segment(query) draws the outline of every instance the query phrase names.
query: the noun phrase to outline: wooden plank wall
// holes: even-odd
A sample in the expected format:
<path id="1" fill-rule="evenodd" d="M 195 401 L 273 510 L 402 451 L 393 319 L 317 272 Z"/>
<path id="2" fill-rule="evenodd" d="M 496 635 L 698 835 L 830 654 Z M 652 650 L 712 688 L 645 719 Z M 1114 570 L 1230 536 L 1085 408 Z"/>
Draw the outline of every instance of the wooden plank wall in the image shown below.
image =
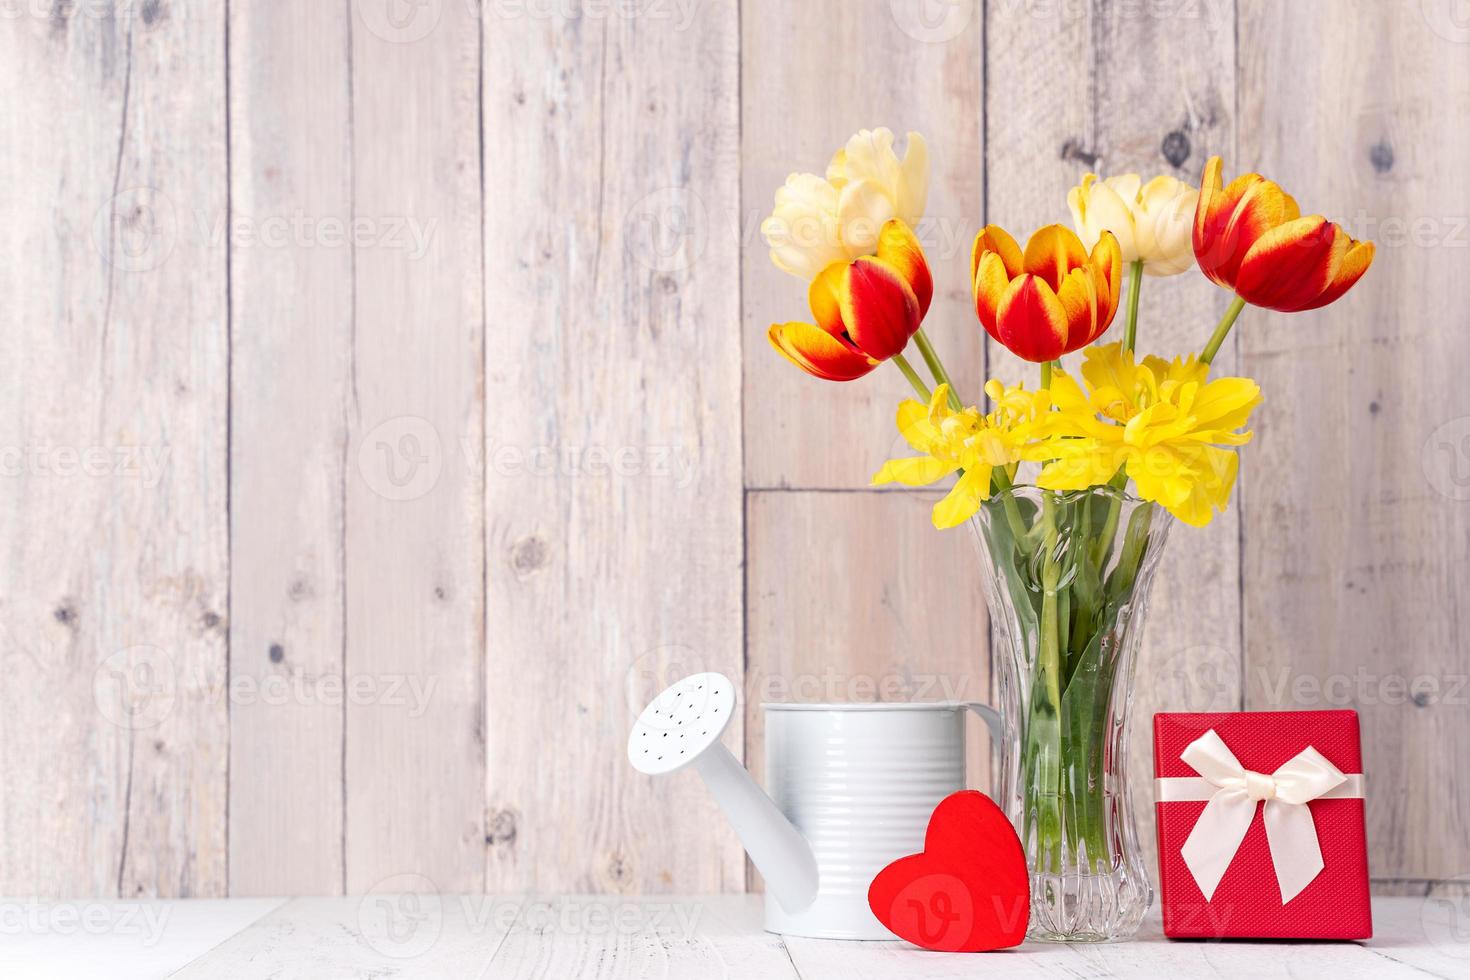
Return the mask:
<path id="1" fill-rule="evenodd" d="M 728 741 L 760 770 L 762 698 L 986 697 L 992 678 L 988 631 L 971 541 L 927 527 L 933 493 L 866 489 L 869 474 L 894 451 L 895 371 L 839 387 L 802 377 L 766 348 L 765 326 L 804 315 L 804 288 L 769 265 L 757 229 L 787 171 L 822 169 L 832 150 L 863 125 L 925 132 L 935 172 L 923 237 L 941 282 L 928 327 L 964 389 L 1018 367 L 974 325 L 965 278 L 970 238 L 987 219 L 1019 233 L 1066 217 L 1065 192 L 1088 169 L 1198 176 L 1208 154 L 1224 153 L 1230 173 L 1259 168 L 1380 247 L 1377 267 L 1344 304 L 1295 318 L 1249 312 L 1218 363 L 1259 378 L 1268 395 L 1233 510 L 1204 533 L 1176 529 L 1150 614 L 1135 709 L 1356 706 L 1364 715 L 1373 871 L 1381 889 L 1421 893 L 1470 870 L 1470 845 L 1456 829 L 1470 785 L 1442 777 L 1467 732 L 1470 443 L 1465 296 L 1470 31 L 1449 5 L 1406 0 L 954 0 L 658 0 L 631 6 L 464 0 L 405 4 L 123 1 L 6 6 L 0 31 L 0 485 L 0 894 L 57 895 L 333 894 L 398 888 L 691 892 L 747 888 L 740 849 L 693 777 L 636 778 L 620 759 L 625 724 L 661 683 L 700 668 L 739 678 L 747 709 Z M 1170 281 L 1145 290 L 1142 345 L 1168 353 L 1198 347 L 1225 298 L 1202 280 Z M 1140 737 L 1133 770 L 1151 769 Z"/>

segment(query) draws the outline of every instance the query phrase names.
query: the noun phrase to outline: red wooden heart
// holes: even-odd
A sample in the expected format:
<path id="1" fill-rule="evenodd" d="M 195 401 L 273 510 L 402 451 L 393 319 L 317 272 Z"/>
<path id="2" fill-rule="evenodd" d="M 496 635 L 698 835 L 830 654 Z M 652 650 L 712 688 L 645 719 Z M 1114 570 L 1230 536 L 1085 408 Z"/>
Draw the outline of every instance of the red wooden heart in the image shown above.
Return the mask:
<path id="1" fill-rule="evenodd" d="M 900 858 L 883 869 L 871 883 L 867 897 L 873 913 L 890 931 L 913 944 L 933 950 L 976 952 L 1015 946 L 1023 941 L 1029 920 L 1029 878 L 1020 839 L 1002 811 L 985 795 L 973 790 L 957 792 L 940 801 L 929 821 L 923 852 Z"/>

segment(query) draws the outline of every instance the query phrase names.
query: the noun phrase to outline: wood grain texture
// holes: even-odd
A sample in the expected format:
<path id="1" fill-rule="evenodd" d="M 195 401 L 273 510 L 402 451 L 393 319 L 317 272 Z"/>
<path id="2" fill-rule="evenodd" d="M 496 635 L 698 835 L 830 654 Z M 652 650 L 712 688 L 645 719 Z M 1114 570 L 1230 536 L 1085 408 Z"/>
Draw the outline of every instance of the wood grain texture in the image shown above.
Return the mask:
<path id="1" fill-rule="evenodd" d="M 490 310 L 486 351 L 489 647 L 487 653 L 487 877 L 492 888 L 644 892 L 741 890 L 743 853 L 705 790 L 691 773 L 652 781 L 629 768 L 623 748 L 633 717 L 663 686 L 694 670 L 717 670 L 739 680 L 742 654 L 739 247 L 727 224 L 738 209 L 738 24 L 734 0 L 717 0 L 678 17 L 665 5 L 636 16 L 516 16 L 488 13 L 485 19 L 486 279 Z M 725 736 L 738 753 L 742 732 L 736 723 Z"/>
<path id="2" fill-rule="evenodd" d="M 354 3 L 351 29 L 353 228 L 370 230 L 353 248 L 354 322 L 346 495 L 347 620 L 345 678 L 346 890 L 367 892 L 385 878 L 411 873 L 426 876 L 440 890 L 477 891 L 483 887 L 484 806 L 483 661 L 484 638 L 483 487 L 476 449 L 483 443 L 483 285 L 479 255 L 481 220 L 479 117 L 480 48 L 477 10 L 463 3 L 421 5 L 405 11 L 384 4 Z M 399 247 L 404 231 L 416 228 L 418 247 Z"/>
<path id="3" fill-rule="evenodd" d="M 739 978 L 751 980 L 796 980 L 798 975 L 789 957 L 782 937 L 762 931 L 763 912 L 759 900 L 741 895 L 668 898 L 625 898 L 598 896 L 534 896 L 527 900 L 519 917 L 489 965 L 489 975 L 519 978 L 598 976 L 612 978 L 678 977 Z"/>
<path id="4" fill-rule="evenodd" d="M 774 267 L 759 231 L 760 221 L 772 211 L 775 193 L 791 171 L 824 173 L 830 157 L 858 129 L 887 126 L 901 139 L 909 129 L 925 134 L 933 171 L 927 212 L 918 230 L 935 276 L 936 292 L 925 327 L 959 388 L 978 397 L 983 335 L 973 318 L 968 286 L 969 250 L 981 216 L 981 51 L 983 18 L 977 0 L 935 5 L 918 0 L 863 5 L 842 0 L 807 0 L 797 5 L 774 0 L 748 0 L 742 6 L 741 161 L 744 331 L 745 335 L 745 481 L 750 488 L 862 488 L 895 447 L 895 404 L 912 393 L 896 368 L 886 364 L 854 383 L 827 383 L 800 372 L 771 349 L 764 334 L 771 323 L 810 319 L 806 284 Z M 923 370 L 916 348 L 909 359 Z"/>
<path id="5" fill-rule="evenodd" d="M 936 953 L 898 942 L 838 942 L 778 936 L 763 932 L 760 896 L 734 895 L 635 899 L 619 896 L 452 896 L 382 893 L 362 898 L 298 899 L 282 904 L 266 899 L 140 903 L 143 928 L 130 935 L 80 931 L 72 937 L 0 935 L 0 959 L 14 979 L 102 975 L 125 978 L 270 976 L 284 979 L 346 976 L 532 978 L 593 976 L 610 980 L 699 977 L 762 980 L 867 980 L 999 977 L 1177 978 L 1207 975 L 1265 977 L 1461 977 L 1470 946 L 1463 933 L 1460 904 L 1386 897 L 1374 900 L 1375 938 L 1362 943 L 1173 942 L 1163 939 L 1156 910 L 1147 917 L 1135 941 L 1112 944 L 1032 944 L 988 955 Z M 113 919 L 128 910 L 116 903 L 87 903 Z M 145 926 L 162 925 L 156 936 Z"/>
<path id="6" fill-rule="evenodd" d="M 1248 704 L 1253 708 L 1354 706 L 1361 714 L 1366 768 L 1373 780 L 1367 803 L 1372 871 L 1380 877 L 1443 878 L 1470 872 L 1470 843 L 1461 829 L 1470 806 L 1470 781 L 1443 776 L 1459 769 L 1459 750 L 1470 730 L 1465 685 L 1470 665 L 1463 629 L 1470 616 L 1470 392 L 1463 380 L 1470 339 L 1460 325 L 1464 303 L 1470 191 L 1463 180 L 1445 178 L 1470 165 L 1470 138 L 1462 122 L 1470 105 L 1470 33 L 1439 5 L 1361 3 L 1242 7 L 1241 169 L 1260 169 L 1298 197 L 1305 211 L 1343 220 L 1355 235 L 1378 240 L 1376 263 L 1355 290 L 1326 311 L 1286 316 L 1250 313 L 1237 328 L 1245 368 L 1268 393 L 1248 474 L 1245 594 Z M 1302 52 L 1287 39 L 1310 26 L 1327 32 L 1321 46 Z"/>
<path id="7" fill-rule="evenodd" d="M 6 477 L 0 481 L 0 612 L 3 667 L 0 671 L 0 891 L 8 894 L 221 895 L 225 890 L 227 716 L 223 697 L 227 565 L 225 428 L 227 399 L 226 252 L 207 232 L 225 210 L 223 18 L 219 6 L 158 4 L 115 11 L 19 8 L 0 21 L 0 87 L 9 94 L 0 127 L 0 364 L 0 435 Z"/>
<path id="8" fill-rule="evenodd" d="M 988 28 L 988 221 L 1000 224 L 1022 241 L 1038 227 L 1055 222 L 1072 225 L 1065 195 L 1089 170 L 1106 176 L 1137 171 L 1146 179 L 1165 173 L 1197 186 L 1206 159 L 1217 152 L 1231 158 L 1234 146 L 1234 0 L 1202 0 L 1179 4 L 1064 4 L 1044 18 L 1030 5 L 991 4 Z M 1148 723 L 1155 711 L 1230 710 L 1240 707 L 1240 488 L 1228 511 L 1203 530 L 1175 524 L 1155 581 L 1136 675 L 1130 762 L 1135 814 L 1151 871 L 1156 868 Z M 1144 279 L 1137 349 L 1170 357 L 1199 351 L 1228 303 L 1228 295 L 1194 271 L 1178 277 Z M 992 375 L 1035 383 L 1038 371 L 992 342 L 989 352 Z M 1237 360 L 1229 345 L 1214 362 L 1216 375 L 1234 374 Z M 1125 315 L 1121 310 L 1106 340 L 1121 340 Z M 1074 372 L 1081 354 L 1065 359 Z"/>
<path id="9" fill-rule="evenodd" d="M 486 976 L 485 971 L 519 913 L 523 899 L 491 896 L 446 896 L 430 889 L 422 891 L 377 891 L 355 898 L 296 898 L 275 909 L 189 964 L 180 975 L 197 980 L 240 977 L 243 973 L 282 980 L 311 980 L 325 976 L 462 977 Z M 397 888 L 411 888 L 412 875 L 384 882 Z"/>
<path id="10" fill-rule="evenodd" d="M 230 43 L 232 256 L 231 607 L 230 824 L 230 890 L 232 895 L 340 893 L 344 885 L 343 834 L 344 483 L 352 472 L 346 451 L 353 327 L 353 245 L 333 235 L 353 220 L 349 8 L 342 5 L 235 4 L 231 8 Z"/>
<path id="11" fill-rule="evenodd" d="M 928 519 L 938 495 L 925 492 L 867 493 L 764 491 L 747 494 L 748 550 L 747 584 L 746 761 L 758 780 L 764 782 L 764 718 L 759 706 L 762 701 L 828 702 L 938 700 L 989 700 L 988 625 L 979 564 L 969 531 L 935 532 Z M 988 737 L 972 718 L 968 723 L 968 776 L 972 787 L 989 789 Z"/>

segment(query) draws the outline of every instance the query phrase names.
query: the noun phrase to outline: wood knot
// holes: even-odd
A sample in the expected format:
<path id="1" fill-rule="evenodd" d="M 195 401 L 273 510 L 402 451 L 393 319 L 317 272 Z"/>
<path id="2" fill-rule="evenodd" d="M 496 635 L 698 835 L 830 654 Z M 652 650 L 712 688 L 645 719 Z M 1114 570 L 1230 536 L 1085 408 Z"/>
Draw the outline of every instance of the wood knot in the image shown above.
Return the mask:
<path id="1" fill-rule="evenodd" d="M 1192 146 L 1187 134 L 1181 130 L 1176 129 L 1166 135 L 1161 145 L 1161 153 L 1171 166 L 1179 169 L 1188 160 L 1192 151 Z"/>
<path id="2" fill-rule="evenodd" d="M 288 587 L 288 598 L 294 602 L 300 602 L 313 596 L 314 590 L 309 580 L 302 578 L 295 578 Z"/>
<path id="3" fill-rule="evenodd" d="M 140 11 L 142 21 L 145 25 L 150 27 L 162 20 L 167 18 L 168 10 L 161 0 L 145 0 Z"/>
<path id="4" fill-rule="evenodd" d="M 268 657 L 271 662 L 279 664 L 284 660 L 284 651 L 283 646 L 279 643 L 273 643 L 269 646 L 268 653 Z"/>
<path id="5" fill-rule="evenodd" d="M 633 875 L 630 866 L 623 856 L 615 853 L 609 860 L 607 867 L 607 872 L 610 879 L 616 886 L 622 887 L 631 883 Z"/>
<path id="6" fill-rule="evenodd" d="M 549 549 L 545 541 L 538 536 L 530 535 L 516 542 L 511 551 L 510 561 L 513 568 L 519 575 L 528 575 L 546 565 L 549 559 Z"/>
<path id="7" fill-rule="evenodd" d="M 1379 174 L 1385 174 L 1392 170 L 1395 162 L 1395 155 L 1392 146 L 1385 141 L 1379 141 L 1372 146 L 1369 151 L 1369 160 L 1375 171 Z"/>
<path id="8" fill-rule="evenodd" d="M 518 827 L 517 815 L 511 809 L 502 809 L 489 816 L 485 838 L 485 844 L 492 846 L 512 846 L 516 842 Z"/>
<path id="9" fill-rule="evenodd" d="M 1060 152 L 1060 159 L 1080 162 L 1091 168 L 1095 167 L 1100 155 L 1084 148 L 1078 139 L 1068 139 L 1062 146 Z"/>
<path id="10" fill-rule="evenodd" d="M 77 611 L 72 603 L 68 602 L 64 602 L 53 611 L 53 617 L 57 622 L 70 629 L 75 629 L 77 625 L 78 617 Z"/>

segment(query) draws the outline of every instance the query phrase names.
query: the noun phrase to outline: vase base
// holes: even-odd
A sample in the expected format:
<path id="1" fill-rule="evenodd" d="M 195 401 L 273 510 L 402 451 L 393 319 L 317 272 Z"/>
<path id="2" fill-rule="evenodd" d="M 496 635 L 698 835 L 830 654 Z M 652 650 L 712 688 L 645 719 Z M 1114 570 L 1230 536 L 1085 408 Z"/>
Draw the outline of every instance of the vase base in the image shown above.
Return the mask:
<path id="1" fill-rule="evenodd" d="M 1103 943 L 1125 941 L 1136 935 L 1153 897 L 1151 886 L 1144 875 L 1118 868 L 1111 873 L 1083 873 L 1074 869 L 1068 873 L 1032 873 L 1031 920 L 1027 935 L 1028 941 L 1066 943 Z"/>

